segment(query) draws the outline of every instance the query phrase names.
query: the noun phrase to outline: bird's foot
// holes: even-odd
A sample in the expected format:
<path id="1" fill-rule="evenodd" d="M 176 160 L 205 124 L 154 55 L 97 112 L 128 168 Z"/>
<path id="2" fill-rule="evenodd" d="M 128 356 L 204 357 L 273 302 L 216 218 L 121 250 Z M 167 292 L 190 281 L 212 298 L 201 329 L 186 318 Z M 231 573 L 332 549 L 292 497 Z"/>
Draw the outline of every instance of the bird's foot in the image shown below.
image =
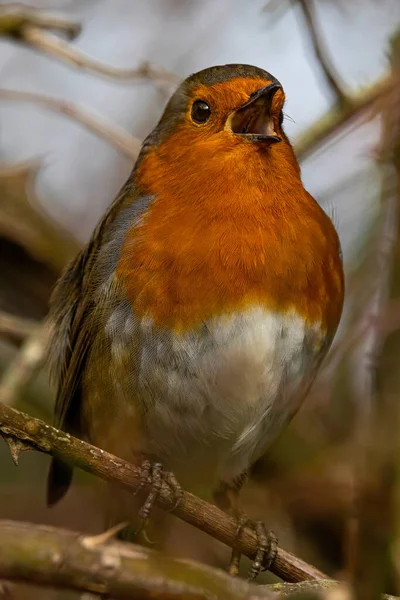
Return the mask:
<path id="1" fill-rule="evenodd" d="M 276 535 L 271 531 L 267 532 L 263 521 L 254 521 L 243 515 L 238 518 L 238 524 L 234 540 L 238 539 L 243 529 L 247 526 L 255 531 L 257 539 L 257 549 L 255 557 L 248 573 L 248 580 L 251 581 L 255 579 L 261 571 L 269 570 L 274 561 L 277 553 L 278 544 Z M 228 568 L 228 573 L 235 577 L 239 571 L 241 553 L 235 548 L 233 548 L 230 562 Z"/>
<path id="2" fill-rule="evenodd" d="M 157 462 L 152 462 L 147 459 L 142 462 L 141 471 L 140 483 L 135 493 L 136 495 L 144 486 L 150 486 L 150 490 L 146 499 L 139 512 L 139 516 L 141 520 L 141 525 L 136 533 L 142 532 L 145 536 L 145 529 L 150 517 L 151 511 L 164 482 L 168 485 L 174 497 L 175 502 L 171 510 L 172 512 L 179 504 L 183 495 L 183 490 L 173 473 L 164 469 L 161 463 Z"/>

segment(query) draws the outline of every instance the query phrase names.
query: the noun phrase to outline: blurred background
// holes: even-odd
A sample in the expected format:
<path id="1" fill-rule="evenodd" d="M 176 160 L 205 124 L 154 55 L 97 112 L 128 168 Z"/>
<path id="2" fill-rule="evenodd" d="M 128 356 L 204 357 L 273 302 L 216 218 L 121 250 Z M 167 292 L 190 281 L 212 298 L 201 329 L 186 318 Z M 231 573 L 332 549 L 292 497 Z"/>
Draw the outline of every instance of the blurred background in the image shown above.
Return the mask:
<path id="1" fill-rule="evenodd" d="M 201 0 L 46 0 L 22 4 L 43 10 L 43 15 L 62 16 L 82 26 L 68 42 L 66 34 L 33 25 L 21 34 L 2 29 L 1 17 L 10 5 L 0 1 L 0 400 L 51 423 L 54 397 L 43 362 L 44 334 L 40 324 L 46 314 L 50 291 L 64 265 L 88 238 L 98 220 L 130 174 L 139 143 L 152 130 L 176 84 L 191 73 L 212 65 L 237 62 L 257 65 L 273 73 L 282 83 L 287 95 L 285 129 L 299 155 L 305 186 L 333 219 L 341 237 L 347 284 L 345 314 L 333 347 L 304 406 L 271 452 L 254 467 L 253 480 L 243 493 L 247 512 L 263 519 L 277 534 L 281 545 L 335 578 L 345 578 L 368 590 L 378 589 L 400 594 L 400 511 L 396 473 L 399 465 L 398 424 L 400 381 L 400 247 L 398 238 L 400 145 L 400 0 Z M 18 470 L 13 465 L 6 444 L 0 443 L 0 517 L 61 525 L 90 532 L 101 532 L 101 507 L 94 483 L 81 472 L 64 502 L 48 510 L 43 499 L 49 458 L 32 452 L 22 456 Z M 230 553 L 210 538 L 178 522 L 171 544 L 172 551 L 224 568 Z M 22 587 L 15 592 L 15 598 L 36 598 L 38 592 Z"/>

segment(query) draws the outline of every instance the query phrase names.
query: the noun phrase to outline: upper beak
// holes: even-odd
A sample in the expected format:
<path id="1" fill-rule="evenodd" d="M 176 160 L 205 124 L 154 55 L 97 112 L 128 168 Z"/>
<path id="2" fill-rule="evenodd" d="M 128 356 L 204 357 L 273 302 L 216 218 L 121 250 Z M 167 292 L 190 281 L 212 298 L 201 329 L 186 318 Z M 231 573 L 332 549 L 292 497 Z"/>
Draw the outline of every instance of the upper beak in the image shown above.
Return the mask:
<path id="1" fill-rule="evenodd" d="M 274 129 L 274 123 L 272 113 L 272 101 L 274 96 L 278 89 L 283 89 L 279 82 L 273 82 L 251 95 L 249 100 L 230 115 L 225 126 L 235 134 L 243 136 L 252 141 L 262 142 L 268 146 L 275 143 L 279 142 L 283 139 L 277 135 Z"/>

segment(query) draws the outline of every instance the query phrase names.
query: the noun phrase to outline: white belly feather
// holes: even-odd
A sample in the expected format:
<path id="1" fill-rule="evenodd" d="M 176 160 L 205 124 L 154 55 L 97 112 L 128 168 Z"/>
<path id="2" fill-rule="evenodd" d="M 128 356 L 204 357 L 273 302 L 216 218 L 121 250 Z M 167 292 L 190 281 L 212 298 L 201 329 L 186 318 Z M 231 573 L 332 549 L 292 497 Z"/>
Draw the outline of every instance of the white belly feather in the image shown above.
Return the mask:
<path id="1" fill-rule="evenodd" d="M 182 484 L 190 489 L 192 480 L 209 485 L 212 480 L 230 481 L 241 473 L 266 450 L 297 410 L 310 384 L 327 346 L 325 333 L 317 323 L 311 328 L 294 312 L 283 315 L 257 307 L 240 314 L 219 317 L 205 323 L 198 331 L 178 335 L 155 329 L 149 319 L 141 320 L 134 317 L 127 301 L 114 308 L 108 318 L 106 329 L 106 343 L 103 336 L 93 345 L 86 374 L 90 403 L 85 403 L 90 439 L 107 450 L 132 461 L 138 452 L 152 453 L 168 468 L 174 471 Z M 108 370 L 103 368 L 105 351 L 109 352 Z"/>
<path id="2" fill-rule="evenodd" d="M 148 407 L 145 419 L 149 449 L 162 459 L 179 474 L 183 471 L 213 472 L 213 478 L 229 481 L 249 466 L 271 443 L 298 408 L 319 364 L 325 337 L 317 324 L 311 328 L 295 313 L 283 315 L 268 312 L 262 308 L 255 308 L 245 313 L 216 319 L 206 323 L 200 332 L 185 334 L 178 338 L 155 333 L 150 322 L 140 322 L 143 343 L 141 366 L 138 379 L 138 391 Z"/>

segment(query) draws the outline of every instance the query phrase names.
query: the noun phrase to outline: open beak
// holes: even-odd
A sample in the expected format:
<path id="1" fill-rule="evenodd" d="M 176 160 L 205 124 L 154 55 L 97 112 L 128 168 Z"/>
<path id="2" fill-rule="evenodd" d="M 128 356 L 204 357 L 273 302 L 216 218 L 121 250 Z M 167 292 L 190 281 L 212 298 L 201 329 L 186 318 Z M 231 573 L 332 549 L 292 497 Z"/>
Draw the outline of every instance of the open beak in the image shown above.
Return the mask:
<path id="1" fill-rule="evenodd" d="M 234 134 L 242 136 L 250 141 L 261 142 L 267 146 L 279 142 L 283 139 L 277 135 L 274 129 L 274 123 L 272 115 L 272 101 L 275 94 L 282 87 L 279 82 L 274 82 L 258 90 L 250 96 L 249 100 L 229 116 L 226 124 L 226 128 L 231 130 Z"/>

